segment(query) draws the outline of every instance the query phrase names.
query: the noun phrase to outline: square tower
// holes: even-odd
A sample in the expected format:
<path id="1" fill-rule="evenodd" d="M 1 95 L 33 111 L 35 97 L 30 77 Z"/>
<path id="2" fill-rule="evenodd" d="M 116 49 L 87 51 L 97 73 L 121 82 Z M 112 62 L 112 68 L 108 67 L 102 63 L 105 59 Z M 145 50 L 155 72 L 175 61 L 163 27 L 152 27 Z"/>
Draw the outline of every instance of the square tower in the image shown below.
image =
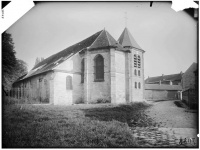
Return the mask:
<path id="1" fill-rule="evenodd" d="M 143 101 L 144 99 L 144 57 L 143 55 L 145 51 L 140 47 L 131 34 L 127 28 L 125 28 L 118 40 L 118 42 L 122 45 L 124 49 L 130 50 L 130 53 L 128 53 L 127 60 L 128 67 L 127 68 L 127 74 L 128 78 L 126 78 L 127 88 L 128 101 L 130 102 L 139 101 Z"/>

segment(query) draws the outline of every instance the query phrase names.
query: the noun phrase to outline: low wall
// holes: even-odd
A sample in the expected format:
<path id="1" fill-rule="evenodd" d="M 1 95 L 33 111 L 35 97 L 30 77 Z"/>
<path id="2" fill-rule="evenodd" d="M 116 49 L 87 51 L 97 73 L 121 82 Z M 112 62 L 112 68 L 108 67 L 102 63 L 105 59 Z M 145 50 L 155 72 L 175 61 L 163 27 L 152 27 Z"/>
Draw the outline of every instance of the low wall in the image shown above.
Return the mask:
<path id="1" fill-rule="evenodd" d="M 145 90 L 145 99 L 148 100 L 167 100 L 174 99 L 178 99 L 178 91 L 174 91 L 160 90 Z"/>

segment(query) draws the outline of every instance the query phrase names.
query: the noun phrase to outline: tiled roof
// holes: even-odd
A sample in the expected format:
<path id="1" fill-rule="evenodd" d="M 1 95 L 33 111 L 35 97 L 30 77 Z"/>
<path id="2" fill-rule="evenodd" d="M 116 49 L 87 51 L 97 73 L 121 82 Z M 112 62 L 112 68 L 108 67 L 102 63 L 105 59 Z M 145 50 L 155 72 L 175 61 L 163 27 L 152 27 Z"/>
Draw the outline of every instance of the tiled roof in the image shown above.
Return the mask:
<path id="1" fill-rule="evenodd" d="M 180 73 L 178 74 L 176 74 L 166 75 L 154 77 L 150 77 L 145 80 L 145 83 L 153 83 L 161 81 L 167 81 L 172 80 L 170 81 L 181 80 L 182 78 L 182 74 Z"/>
<path id="2" fill-rule="evenodd" d="M 53 68 L 67 59 L 78 52 L 79 52 L 84 49 L 88 48 L 90 49 L 94 49 L 108 47 L 115 47 L 115 48 L 123 51 L 124 50 L 122 46 L 106 31 L 104 30 L 102 30 L 89 37 L 84 40 L 69 47 L 49 57 L 45 59 L 41 62 L 34 66 L 32 70 L 30 70 L 26 76 L 22 79 L 25 79 L 34 75 L 53 70 Z"/>
<path id="3" fill-rule="evenodd" d="M 186 73 L 193 71 L 191 72 L 197 71 L 197 66 L 198 68 L 197 63 L 193 62 L 191 66 L 185 71 L 185 74 L 188 74 Z"/>
<path id="4" fill-rule="evenodd" d="M 125 47 L 128 46 L 128 47 L 132 47 L 142 50 L 142 49 L 138 44 L 130 33 L 126 27 L 123 32 L 120 37 L 119 36 L 118 42 Z"/>
<path id="5" fill-rule="evenodd" d="M 181 91 L 182 89 L 183 88 L 179 85 L 164 85 L 160 84 L 162 85 L 156 84 L 145 84 L 145 90 L 176 90 Z"/>
<path id="6" fill-rule="evenodd" d="M 105 30 L 103 30 L 97 38 L 90 47 L 90 49 L 94 49 L 99 48 L 97 49 L 107 47 L 113 47 L 118 48 L 122 50 L 123 50 L 123 47 L 118 43 L 120 42 L 118 42 Z"/>

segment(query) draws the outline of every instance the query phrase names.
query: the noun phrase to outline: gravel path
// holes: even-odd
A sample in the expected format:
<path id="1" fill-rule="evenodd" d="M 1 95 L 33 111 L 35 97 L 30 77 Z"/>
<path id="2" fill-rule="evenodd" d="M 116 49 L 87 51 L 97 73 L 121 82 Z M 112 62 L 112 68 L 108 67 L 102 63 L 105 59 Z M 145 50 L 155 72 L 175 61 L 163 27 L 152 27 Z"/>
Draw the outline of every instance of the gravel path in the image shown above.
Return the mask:
<path id="1" fill-rule="evenodd" d="M 146 114 L 150 116 L 152 119 L 158 123 L 159 123 L 160 127 L 169 128 L 197 128 L 197 113 L 192 113 L 184 111 L 186 110 L 185 108 L 177 107 L 174 103 L 174 101 L 160 101 L 158 102 L 152 102 L 153 106 L 146 111 Z"/>
<path id="2" fill-rule="evenodd" d="M 197 139 L 197 113 L 186 112 L 186 108 L 177 107 L 176 105 L 175 105 L 173 100 L 169 101 L 149 102 L 153 105 L 145 111 L 146 115 L 153 119 L 154 122 L 156 122 L 156 127 L 148 127 L 142 128 L 140 127 L 132 128 L 133 132 L 133 136 L 139 140 L 139 144 L 143 147 L 196 147 L 198 146 Z"/>

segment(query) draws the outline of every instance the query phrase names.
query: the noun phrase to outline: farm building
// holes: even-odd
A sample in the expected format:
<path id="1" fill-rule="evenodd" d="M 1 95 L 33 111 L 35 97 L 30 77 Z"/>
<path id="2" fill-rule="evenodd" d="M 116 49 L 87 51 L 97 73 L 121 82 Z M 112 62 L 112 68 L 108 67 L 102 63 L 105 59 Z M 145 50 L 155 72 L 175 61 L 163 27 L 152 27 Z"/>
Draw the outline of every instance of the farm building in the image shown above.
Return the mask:
<path id="1" fill-rule="evenodd" d="M 162 76 L 150 77 L 148 77 L 145 81 L 146 84 L 160 84 L 175 85 L 180 85 L 181 83 L 183 73 L 181 72 L 177 74 L 173 74 L 167 75 L 162 74 Z"/>
<path id="2" fill-rule="evenodd" d="M 181 85 L 170 85 L 162 84 L 164 85 L 154 84 L 145 84 L 145 99 L 148 100 L 166 100 L 181 99 L 181 93 L 182 89 Z"/>
<path id="3" fill-rule="evenodd" d="M 183 100 L 187 101 L 186 102 L 189 106 L 189 107 L 193 108 L 197 108 L 198 106 L 198 76 L 197 63 L 193 63 L 185 72 L 183 76 L 182 82 L 183 90 Z"/>

